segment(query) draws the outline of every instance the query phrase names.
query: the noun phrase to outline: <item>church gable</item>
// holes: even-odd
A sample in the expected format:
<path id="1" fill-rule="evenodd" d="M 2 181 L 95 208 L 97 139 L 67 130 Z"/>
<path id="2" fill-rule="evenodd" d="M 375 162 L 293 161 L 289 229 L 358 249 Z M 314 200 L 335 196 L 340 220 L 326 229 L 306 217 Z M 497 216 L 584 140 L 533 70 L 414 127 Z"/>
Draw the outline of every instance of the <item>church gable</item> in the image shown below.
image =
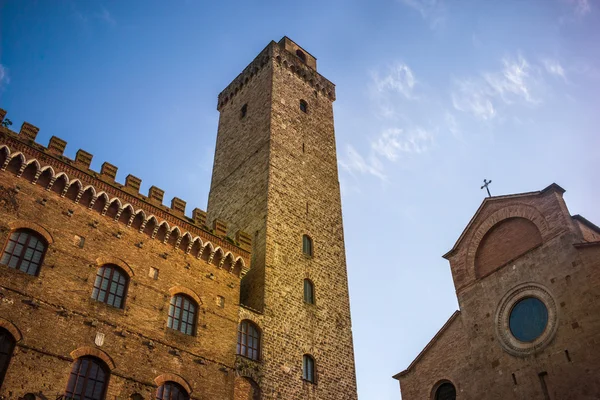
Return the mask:
<path id="1" fill-rule="evenodd" d="M 572 221 L 562 197 L 564 190 L 555 183 L 540 191 L 486 198 L 481 205 L 457 241 L 453 249 L 443 256 L 450 261 L 456 291 L 460 291 L 478 280 L 483 278 L 516 259 L 531 251 L 562 232 L 572 229 Z"/>

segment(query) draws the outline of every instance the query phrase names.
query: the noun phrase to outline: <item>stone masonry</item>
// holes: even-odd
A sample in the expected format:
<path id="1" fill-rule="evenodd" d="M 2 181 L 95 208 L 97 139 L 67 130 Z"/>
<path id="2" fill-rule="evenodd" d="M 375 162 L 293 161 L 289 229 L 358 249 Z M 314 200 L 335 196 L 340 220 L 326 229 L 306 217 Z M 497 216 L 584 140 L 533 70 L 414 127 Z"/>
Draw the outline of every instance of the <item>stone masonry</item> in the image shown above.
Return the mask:
<path id="1" fill-rule="evenodd" d="M 228 220 L 231 229 L 242 229 L 253 236 L 252 270 L 242 280 L 242 316 L 258 323 L 263 333 L 261 362 L 256 364 L 264 399 L 357 399 L 340 196 L 335 145 L 332 103 L 335 99 L 334 86 L 316 71 L 316 59 L 288 38 L 283 38 L 279 43 L 271 42 L 261 53 L 219 96 L 220 119 L 208 210 L 209 218 Z M 302 380 L 302 360 L 305 353 L 315 358 L 316 383 Z M 315 288 L 315 304 L 303 303 L 303 279 L 311 279 Z M 313 257 L 302 254 L 302 235 L 309 235 L 315 244 Z M 226 189 L 233 185 L 239 188 L 234 195 Z M 305 112 L 299 107 L 302 100 L 307 107 Z"/>

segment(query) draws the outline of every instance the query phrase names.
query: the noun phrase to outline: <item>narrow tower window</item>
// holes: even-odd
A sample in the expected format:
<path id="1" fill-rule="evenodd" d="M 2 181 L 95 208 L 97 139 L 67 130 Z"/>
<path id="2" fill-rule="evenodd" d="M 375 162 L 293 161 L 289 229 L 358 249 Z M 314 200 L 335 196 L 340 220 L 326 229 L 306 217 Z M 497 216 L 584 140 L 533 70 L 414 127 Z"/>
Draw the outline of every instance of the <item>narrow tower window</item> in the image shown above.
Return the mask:
<path id="1" fill-rule="evenodd" d="M 303 253 L 308 256 L 313 256 L 313 243 L 311 238 L 307 235 L 303 235 Z"/>
<path id="2" fill-rule="evenodd" d="M 435 393 L 435 400 L 455 400 L 456 398 L 456 390 L 454 385 L 450 382 L 445 381 L 447 382 L 442 383 L 437 389 Z"/>
<path id="3" fill-rule="evenodd" d="M 306 55 L 300 50 L 296 50 L 296 54 L 302 61 L 303 62 L 305 63 L 306 61 Z"/>
<path id="4" fill-rule="evenodd" d="M 304 100 L 300 100 L 300 110 L 305 113 L 307 113 L 308 107 L 308 105 L 306 101 Z"/>
<path id="5" fill-rule="evenodd" d="M 245 104 L 241 107 L 240 114 L 240 118 L 244 118 L 245 117 L 247 113 L 248 106 L 249 105 Z"/>
<path id="6" fill-rule="evenodd" d="M 308 279 L 304 279 L 304 302 L 308 304 L 314 304 L 314 286 L 312 282 Z"/>
<path id="7" fill-rule="evenodd" d="M 305 354 L 303 357 L 303 379 L 309 382 L 314 383 L 315 383 L 315 362 L 312 356 Z"/>

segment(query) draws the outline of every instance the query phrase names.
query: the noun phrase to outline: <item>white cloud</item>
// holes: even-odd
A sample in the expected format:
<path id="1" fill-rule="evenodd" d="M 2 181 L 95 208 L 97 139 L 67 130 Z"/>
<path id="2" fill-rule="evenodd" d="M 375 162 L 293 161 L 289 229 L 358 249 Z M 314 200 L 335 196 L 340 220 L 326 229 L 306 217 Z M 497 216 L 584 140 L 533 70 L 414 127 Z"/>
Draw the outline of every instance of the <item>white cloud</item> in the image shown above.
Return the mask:
<path id="1" fill-rule="evenodd" d="M 8 74 L 8 70 L 4 65 L 0 64 L 0 88 L 1 88 L 10 83 L 10 79 Z"/>
<path id="2" fill-rule="evenodd" d="M 452 99 L 455 109 L 473 114 L 477 118 L 484 120 L 490 120 L 496 117 L 498 113 L 498 106 L 502 104 L 509 105 L 515 102 L 520 102 L 535 106 L 542 101 L 532 94 L 540 78 L 536 68 L 532 67 L 526 59 L 519 55 L 516 59 L 508 58 L 503 59 L 503 67 L 500 71 L 484 72 L 478 77 L 459 80 L 455 81 L 455 88 L 452 93 Z"/>
<path id="3" fill-rule="evenodd" d="M 429 22 L 430 27 L 433 29 L 440 27 L 445 23 L 446 17 L 446 10 L 443 0 L 398 0 L 402 3 L 407 6 L 412 8 L 420 13 L 423 19 Z"/>
<path id="4" fill-rule="evenodd" d="M 445 122 L 448 129 L 452 134 L 455 138 L 460 138 L 461 135 L 460 128 L 455 116 L 451 113 L 447 111 L 445 114 Z"/>
<path id="5" fill-rule="evenodd" d="M 358 173 L 364 175 L 372 175 L 383 181 L 387 179 L 383 171 L 383 166 L 376 158 L 371 156 L 367 159 L 366 159 L 354 149 L 351 145 L 347 145 L 345 157 L 340 157 L 339 163 L 342 168 L 351 174 Z"/>
<path id="6" fill-rule="evenodd" d="M 392 128 L 384 130 L 376 140 L 372 142 L 372 149 L 378 154 L 386 158 L 390 161 L 396 161 L 401 153 L 412 153 L 419 154 L 427 151 L 433 142 L 433 136 L 423 128 L 418 127 L 409 131 L 398 128 Z"/>
<path id="7" fill-rule="evenodd" d="M 400 93 L 408 99 L 413 98 L 413 92 L 416 82 L 414 74 L 410 68 L 405 64 L 401 62 L 397 62 L 392 65 L 384 76 L 380 77 L 379 73 L 375 72 L 372 77 L 374 82 L 375 89 L 379 92 L 384 92 L 388 91 Z"/>
<path id="8" fill-rule="evenodd" d="M 558 61 L 550 59 L 543 59 L 542 62 L 547 72 L 552 75 L 558 76 L 566 80 L 566 76 L 565 71 L 561 64 Z"/>

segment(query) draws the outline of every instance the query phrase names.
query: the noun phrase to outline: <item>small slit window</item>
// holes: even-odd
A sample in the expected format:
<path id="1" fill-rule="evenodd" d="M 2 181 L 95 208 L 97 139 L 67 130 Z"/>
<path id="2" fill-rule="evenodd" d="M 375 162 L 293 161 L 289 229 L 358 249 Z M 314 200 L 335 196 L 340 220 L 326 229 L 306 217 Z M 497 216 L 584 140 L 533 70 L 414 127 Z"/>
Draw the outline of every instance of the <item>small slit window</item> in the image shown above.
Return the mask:
<path id="1" fill-rule="evenodd" d="M 303 357 L 303 379 L 309 382 L 314 383 L 315 383 L 315 362 L 312 356 L 305 354 Z"/>
<path id="2" fill-rule="evenodd" d="M 25 229 L 20 229 L 12 232 L 5 246 L 0 263 L 12 268 L 31 275 L 37 276 L 39 272 L 47 247 L 47 242 L 42 236 L 31 230 Z"/>
<path id="3" fill-rule="evenodd" d="M 189 395 L 185 389 L 182 386 L 175 382 L 167 381 L 157 389 L 156 400 L 189 400 Z"/>
<path id="4" fill-rule="evenodd" d="M 240 118 L 245 118 L 247 114 L 248 105 L 246 104 L 245 104 L 241 107 L 240 112 Z"/>
<path id="5" fill-rule="evenodd" d="M 308 109 L 308 105 L 306 101 L 304 100 L 300 100 L 300 110 L 305 113 L 307 113 Z"/>
<path id="6" fill-rule="evenodd" d="M 308 304 L 314 304 L 314 286 L 312 282 L 308 279 L 304 279 L 304 302 Z"/>
<path id="7" fill-rule="evenodd" d="M 168 317 L 168 327 L 188 335 L 194 335 L 195 329 L 197 304 L 190 298 L 182 294 L 177 294 L 171 298 Z"/>
<path id="8" fill-rule="evenodd" d="M 313 255 L 313 243 L 311 238 L 307 235 L 303 235 L 303 253 L 308 256 L 312 257 Z"/>
<path id="9" fill-rule="evenodd" d="M 244 320 L 239 324 L 237 350 L 237 354 L 253 360 L 259 360 L 260 356 L 260 332 L 257 326 L 249 320 Z"/>
<path id="10" fill-rule="evenodd" d="M 305 53 L 298 49 L 297 51 L 296 49 L 296 54 L 302 61 L 302 62 L 306 63 L 306 57 Z"/>
<path id="11" fill-rule="evenodd" d="M 124 308 L 124 302 L 128 285 L 128 277 L 125 272 L 115 265 L 106 265 L 99 268 L 96 277 L 92 294 L 92 298 L 97 301 L 102 302 L 117 308 Z"/>
<path id="12" fill-rule="evenodd" d="M 93 357 L 83 357 L 76 360 L 73 365 L 65 393 L 65 397 L 69 399 L 104 400 L 109 376 L 109 371 L 102 361 Z"/>

